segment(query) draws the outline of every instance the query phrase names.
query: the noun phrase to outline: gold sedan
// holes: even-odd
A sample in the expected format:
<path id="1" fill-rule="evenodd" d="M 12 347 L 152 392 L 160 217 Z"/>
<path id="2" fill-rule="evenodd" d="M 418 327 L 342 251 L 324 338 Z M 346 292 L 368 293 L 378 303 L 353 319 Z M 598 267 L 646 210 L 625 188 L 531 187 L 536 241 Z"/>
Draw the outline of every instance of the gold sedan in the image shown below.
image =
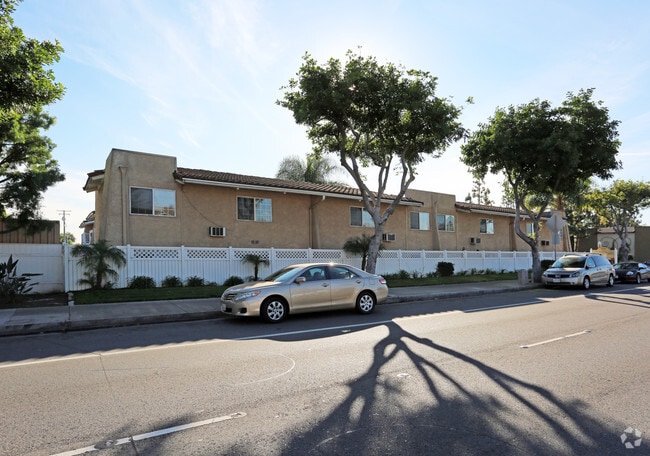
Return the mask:
<path id="1" fill-rule="evenodd" d="M 291 313 L 300 313 L 339 309 L 355 309 L 362 314 L 367 314 L 373 311 L 376 305 L 385 301 L 388 296 L 388 289 L 385 278 L 369 273 L 348 265 L 328 263 L 309 263 L 292 265 L 279 270 L 262 281 L 238 285 L 228 288 L 221 296 L 221 310 L 225 313 L 238 316 L 260 317 L 268 322 L 281 322 Z"/>

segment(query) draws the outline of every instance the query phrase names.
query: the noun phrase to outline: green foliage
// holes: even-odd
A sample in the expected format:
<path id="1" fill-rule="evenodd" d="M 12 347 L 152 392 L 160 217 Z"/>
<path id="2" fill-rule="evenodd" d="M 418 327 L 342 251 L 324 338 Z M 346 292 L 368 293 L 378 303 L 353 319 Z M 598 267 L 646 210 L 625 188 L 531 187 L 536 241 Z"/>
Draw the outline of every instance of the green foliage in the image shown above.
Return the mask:
<path id="1" fill-rule="evenodd" d="M 253 265 L 254 273 L 253 280 L 258 281 L 259 266 L 264 265 L 268 266 L 270 264 L 269 259 L 263 258 L 259 255 L 255 254 L 247 254 L 242 258 L 242 262 Z"/>
<path id="2" fill-rule="evenodd" d="M 329 175 L 343 171 L 333 161 L 326 157 L 321 156 L 317 154 L 308 154 L 305 162 L 299 156 L 293 156 L 285 158 L 281 161 L 279 169 L 276 175 L 277 178 L 293 181 L 344 186 L 342 183 L 329 180 Z"/>
<path id="3" fill-rule="evenodd" d="M 126 256 L 124 252 L 118 248 L 109 244 L 106 240 L 99 240 L 95 243 L 86 245 L 76 245 L 72 247 L 71 252 L 72 256 L 79 257 L 78 263 L 86 268 L 85 278 L 78 281 L 81 284 L 89 285 L 92 289 L 97 289 L 105 287 L 109 279 L 116 279 L 120 276 L 114 268 L 113 270 L 113 265 L 118 268 L 126 265 Z"/>
<path id="4" fill-rule="evenodd" d="M 161 286 L 166 288 L 181 287 L 183 286 L 183 283 L 181 279 L 175 276 L 167 276 L 161 281 Z"/>
<path id="5" fill-rule="evenodd" d="M 438 262 L 437 267 L 437 272 L 440 277 L 450 277 L 454 275 L 454 264 L 450 262 Z"/>
<path id="6" fill-rule="evenodd" d="M 366 270 L 367 261 L 372 242 L 374 236 L 370 236 L 364 233 L 360 236 L 350 238 L 343 244 L 343 250 L 347 253 L 360 256 L 362 257 L 361 269 Z M 378 249 L 379 252 L 384 249 L 384 245 L 380 242 Z"/>
<path id="7" fill-rule="evenodd" d="M 196 287 L 205 286 L 205 279 L 202 277 L 196 276 L 192 276 L 187 278 L 186 282 L 186 286 L 191 287 Z"/>
<path id="8" fill-rule="evenodd" d="M 417 165 L 428 155 L 436 157 L 452 143 L 461 138 L 466 133 L 457 120 L 461 110 L 446 100 L 435 95 L 437 79 L 424 71 L 406 69 L 391 63 L 380 65 L 375 58 L 362 56 L 348 50 L 345 63 L 333 58 L 322 66 L 308 54 L 304 55 L 302 64 L 295 78 L 290 80 L 283 97 L 278 104 L 292 111 L 296 122 L 307 127 L 307 133 L 313 144 L 315 153 L 322 155 L 334 153 L 341 165 L 353 178 L 361 193 L 365 208 L 372 217 L 375 225 L 375 235 L 369 249 L 366 269 L 371 273 L 375 270 L 383 228 L 415 178 Z M 400 190 L 391 203 L 381 213 L 381 202 L 386 190 L 389 176 L 394 175 L 396 170 L 400 180 Z M 377 189 L 370 189 L 361 171 L 366 166 L 376 168 L 379 177 Z"/>
<path id="9" fill-rule="evenodd" d="M 620 144 L 617 129 L 619 122 L 610 120 L 608 111 L 603 104 L 592 100 L 593 89 L 579 91 L 577 95 L 570 93 L 560 107 L 553 108 L 549 102 L 537 99 L 517 107 L 499 108 L 486 124 L 481 124 L 462 147 L 462 159 L 475 176 L 484 176 L 489 172 L 503 175 L 512 192 L 516 212 L 515 231 L 531 248 L 535 283 L 541 281 L 541 271 L 538 246 L 538 230 L 542 215 L 557 196 L 569 197 L 578 194 L 583 190 L 584 182 L 594 176 L 604 179 L 609 179 L 620 165 L 616 158 Z M 534 236 L 529 236 L 521 228 L 519 221 L 522 213 L 529 217 L 535 228 Z"/>
<path id="10" fill-rule="evenodd" d="M 230 277 L 224 281 L 223 286 L 228 287 L 229 287 L 236 285 L 243 284 L 244 280 L 240 277 L 236 276 L 232 276 Z"/>
<path id="11" fill-rule="evenodd" d="M 48 188 L 65 179 L 53 157 L 54 142 L 40 133 L 54 125 L 54 118 L 43 111 L 43 107 L 61 98 L 65 88 L 55 81 L 53 73 L 49 66 L 58 61 L 62 49 L 58 42 L 39 41 L 25 37 L 21 29 L 14 26 L 11 15 L 15 9 L 16 0 L 2 0 L 0 4 L 0 180 L 0 217 L 7 218 L 7 232 L 26 226 L 31 232 L 43 228 L 39 210 L 42 195 Z"/>
<path id="12" fill-rule="evenodd" d="M 135 276 L 129 280 L 127 288 L 134 289 L 141 289 L 156 288 L 156 284 L 153 278 L 146 276 Z"/>
<path id="13" fill-rule="evenodd" d="M 396 280 L 396 279 L 403 280 L 409 279 L 412 277 L 411 276 L 408 271 L 404 270 L 401 270 L 396 273 L 383 274 L 382 276 L 387 280 L 389 279 Z"/>
<path id="14" fill-rule="evenodd" d="M 16 297 L 19 295 L 29 293 L 37 283 L 30 283 L 31 277 L 41 274 L 24 273 L 19 276 L 17 274 L 17 269 L 18 259 L 14 261 L 11 254 L 5 263 L 0 263 L 0 297 L 3 301 L 7 301 L 11 304 L 15 303 Z"/>
<path id="15" fill-rule="evenodd" d="M 628 232 L 630 228 L 638 225 L 640 212 L 650 206 L 650 183 L 641 181 L 621 180 L 616 180 L 609 187 L 601 189 L 595 187 L 587 197 L 588 204 L 601 219 L 602 225 L 611 227 L 620 239 L 619 258 L 624 261 L 629 256 L 628 237 Z"/>

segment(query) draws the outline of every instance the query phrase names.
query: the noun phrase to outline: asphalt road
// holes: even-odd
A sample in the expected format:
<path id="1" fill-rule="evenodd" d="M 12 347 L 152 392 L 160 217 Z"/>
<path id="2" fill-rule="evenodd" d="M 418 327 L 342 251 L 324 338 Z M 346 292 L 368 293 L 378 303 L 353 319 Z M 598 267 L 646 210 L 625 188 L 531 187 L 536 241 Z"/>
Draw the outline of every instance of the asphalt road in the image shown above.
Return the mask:
<path id="1" fill-rule="evenodd" d="M 346 312 L 296 316 L 278 325 L 227 317 L 208 321 L 5 338 L 0 340 L 0 403 L 1 455 L 97 454 L 102 455 L 340 455 L 433 454 L 565 455 L 650 454 L 650 285 L 595 288 L 588 293 L 576 290 L 535 290 L 462 299 L 382 305 L 369 317 Z"/>

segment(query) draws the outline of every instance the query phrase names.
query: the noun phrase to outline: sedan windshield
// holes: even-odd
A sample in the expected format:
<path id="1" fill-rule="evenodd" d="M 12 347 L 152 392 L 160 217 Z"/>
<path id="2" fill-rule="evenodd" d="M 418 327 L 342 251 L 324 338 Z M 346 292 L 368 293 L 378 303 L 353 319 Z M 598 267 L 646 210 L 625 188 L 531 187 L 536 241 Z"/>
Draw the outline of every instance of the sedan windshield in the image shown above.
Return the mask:
<path id="1" fill-rule="evenodd" d="M 302 269 L 302 268 L 295 266 L 288 266 L 272 274 L 264 279 L 265 281 L 270 282 L 284 282 L 292 280 Z"/>
<path id="2" fill-rule="evenodd" d="M 638 267 L 637 263 L 621 263 L 614 265 L 615 269 L 634 269 Z"/>

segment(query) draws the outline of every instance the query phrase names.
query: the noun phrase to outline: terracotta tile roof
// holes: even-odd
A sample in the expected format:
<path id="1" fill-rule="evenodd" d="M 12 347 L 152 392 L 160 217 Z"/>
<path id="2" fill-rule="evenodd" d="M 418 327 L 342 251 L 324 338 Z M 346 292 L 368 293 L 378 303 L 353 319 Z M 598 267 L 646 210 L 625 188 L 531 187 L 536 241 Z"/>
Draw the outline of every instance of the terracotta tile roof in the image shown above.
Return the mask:
<path id="1" fill-rule="evenodd" d="M 192 180 L 220 183 L 229 186 L 233 186 L 240 185 L 245 186 L 266 187 L 270 189 L 292 191 L 297 193 L 318 194 L 331 194 L 332 196 L 355 197 L 361 198 L 361 193 L 358 188 L 343 186 L 284 180 L 282 179 L 253 176 L 197 169 L 178 167 L 173 174 L 174 178 L 179 181 Z M 421 204 L 421 202 L 405 196 L 401 199 L 403 203 L 412 204 Z M 385 194 L 383 200 L 393 200 L 396 195 Z"/>
<path id="2" fill-rule="evenodd" d="M 457 210 L 469 212 L 490 213 L 509 215 L 514 217 L 515 213 L 515 208 L 486 205 L 463 202 L 456 202 L 455 206 Z M 553 214 L 549 211 L 547 211 L 542 214 L 542 218 L 548 218 Z"/>

